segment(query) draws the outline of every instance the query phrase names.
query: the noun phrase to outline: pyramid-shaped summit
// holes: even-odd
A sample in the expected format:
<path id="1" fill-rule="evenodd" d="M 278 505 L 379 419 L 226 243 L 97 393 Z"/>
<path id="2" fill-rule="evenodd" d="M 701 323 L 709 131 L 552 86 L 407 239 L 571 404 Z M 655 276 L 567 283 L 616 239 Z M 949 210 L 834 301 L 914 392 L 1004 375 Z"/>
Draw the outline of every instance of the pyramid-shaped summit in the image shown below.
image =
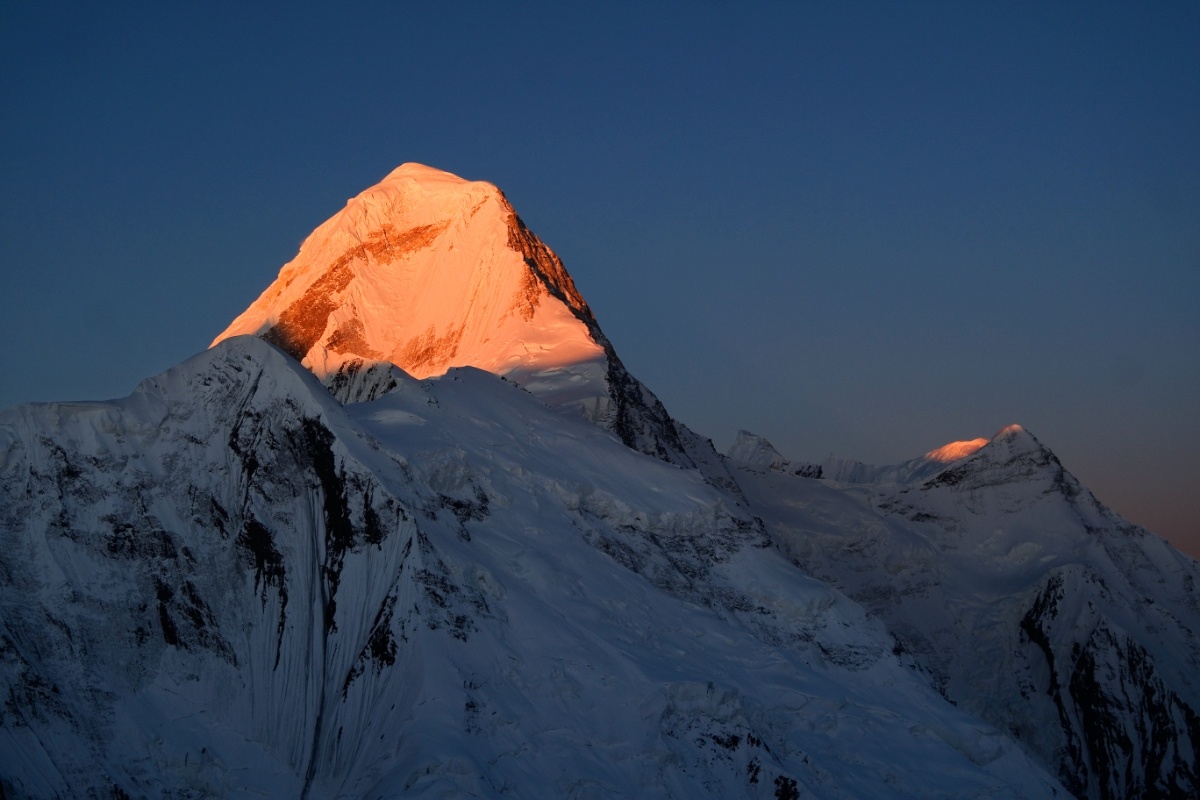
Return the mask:
<path id="1" fill-rule="evenodd" d="M 276 344 L 323 378 L 354 359 L 393 363 L 417 378 L 438 375 L 455 366 L 474 366 L 496 373 L 535 372 L 598 361 L 604 357 L 591 314 L 557 257 L 524 226 L 502 193 L 491 183 L 467 181 L 449 173 L 407 163 L 347 203 L 346 207 L 314 231 L 266 291 L 213 342 L 241 334 L 256 334 Z"/>
<path id="2" fill-rule="evenodd" d="M 475 367 L 510 378 L 554 406 L 569 408 L 614 431 L 631 447 L 675 463 L 693 465 L 675 425 L 654 395 L 626 372 L 558 257 L 524 225 L 502 192 L 492 183 L 466 180 L 447 172 L 408 162 L 353 199 L 305 240 L 298 253 L 260 297 L 212 342 L 243 334 L 256 335 L 282 348 L 325 381 L 343 401 L 370 397 L 355 381 L 376 365 L 395 365 L 416 378 L 441 375 L 453 367 Z"/>

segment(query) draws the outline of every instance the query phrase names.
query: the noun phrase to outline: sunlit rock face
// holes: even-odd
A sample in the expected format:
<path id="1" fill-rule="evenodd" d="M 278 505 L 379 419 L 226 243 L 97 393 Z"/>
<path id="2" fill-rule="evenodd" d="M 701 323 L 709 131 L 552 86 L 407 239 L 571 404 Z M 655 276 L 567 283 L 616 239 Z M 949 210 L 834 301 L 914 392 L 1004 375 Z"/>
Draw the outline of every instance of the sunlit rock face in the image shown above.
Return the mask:
<path id="1" fill-rule="evenodd" d="M 466 181 L 448 173 L 407 163 L 355 198 L 308 237 L 294 260 L 284 266 L 275 282 L 213 342 L 241 334 L 256 334 L 276 344 L 323 378 L 353 359 L 390 362 L 417 378 L 439 375 L 454 366 L 474 366 L 501 375 L 517 372 L 528 375 L 605 359 L 592 315 L 556 256 L 524 226 L 502 193 L 490 183 Z"/>
<path id="2" fill-rule="evenodd" d="M 635 449 L 682 466 L 719 463 L 709 445 L 675 424 L 655 396 L 626 371 L 556 254 L 525 226 L 501 191 L 488 182 L 471 181 L 418 164 L 405 164 L 353 199 L 306 239 L 297 255 L 263 294 L 212 343 L 240 334 L 256 335 L 279 346 L 324 380 L 341 401 L 371 399 L 395 383 L 380 376 L 392 364 L 418 379 L 443 374 L 452 367 L 472 366 L 513 380 L 552 406 L 567 408 L 609 429 Z"/>

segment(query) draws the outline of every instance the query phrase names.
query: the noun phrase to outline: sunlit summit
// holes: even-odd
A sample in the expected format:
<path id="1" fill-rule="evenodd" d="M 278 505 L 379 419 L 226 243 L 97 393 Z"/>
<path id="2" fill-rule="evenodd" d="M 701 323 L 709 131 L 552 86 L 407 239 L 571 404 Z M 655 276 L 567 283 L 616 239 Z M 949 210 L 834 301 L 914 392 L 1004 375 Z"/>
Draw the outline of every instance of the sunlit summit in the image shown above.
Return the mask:
<path id="1" fill-rule="evenodd" d="M 605 354 L 592 315 L 557 256 L 526 228 L 502 193 L 490 183 L 472 182 L 419 164 L 405 164 L 347 203 L 344 209 L 314 231 L 264 294 L 215 339 L 214 344 L 237 334 L 255 334 L 275 343 L 321 377 L 381 362 L 394 364 L 416 378 L 443 374 L 451 367 L 472 366 L 527 382 L 553 383 L 593 402 L 607 394 L 604 388 Z"/>

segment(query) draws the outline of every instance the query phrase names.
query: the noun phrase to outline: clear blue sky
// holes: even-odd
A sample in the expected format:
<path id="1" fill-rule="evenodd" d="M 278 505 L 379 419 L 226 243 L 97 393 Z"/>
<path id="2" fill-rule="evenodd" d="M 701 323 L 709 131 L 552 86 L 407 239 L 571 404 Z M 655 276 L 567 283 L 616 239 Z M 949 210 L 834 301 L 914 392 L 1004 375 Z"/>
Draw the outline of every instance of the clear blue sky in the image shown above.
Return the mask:
<path id="1" fill-rule="evenodd" d="M 560 254 L 623 359 L 675 415 L 725 448 L 739 427 L 761 432 L 792 458 L 818 460 L 830 452 L 875 463 L 897 462 L 954 439 L 986 436 L 1012 421 L 1028 427 L 1106 504 L 1200 555 L 1200 4 L 1194 3 L 672 3 L 377 3 L 309 5 L 3 2 L 0 7 L 0 403 L 112 397 L 200 350 L 271 281 L 310 230 L 401 162 L 417 161 L 501 186 L 532 229 Z"/>

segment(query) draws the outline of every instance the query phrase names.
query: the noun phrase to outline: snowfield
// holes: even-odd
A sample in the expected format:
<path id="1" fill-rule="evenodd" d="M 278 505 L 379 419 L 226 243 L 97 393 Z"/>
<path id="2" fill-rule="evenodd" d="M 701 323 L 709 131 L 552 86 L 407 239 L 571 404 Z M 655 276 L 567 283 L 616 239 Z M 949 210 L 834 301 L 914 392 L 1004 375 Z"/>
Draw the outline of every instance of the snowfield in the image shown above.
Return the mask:
<path id="1" fill-rule="evenodd" d="M 645 796 L 772 796 L 784 785 L 825 796 L 1054 796 L 1055 782 L 1004 735 L 949 704 L 901 657 L 885 629 L 844 596 L 794 568 L 748 515 L 699 474 L 636 452 L 596 425 L 549 407 L 512 383 L 468 367 L 427 382 L 399 375 L 397 388 L 377 400 L 343 408 L 300 366 L 262 340 L 239 336 L 146 383 L 126 401 L 82 406 L 24 406 L 3 415 L 5 516 L 4 666 L 9 695 L 2 738 L 7 793 L 75 797 L 116 787 L 131 795 L 266 793 L 271 796 Z"/>

